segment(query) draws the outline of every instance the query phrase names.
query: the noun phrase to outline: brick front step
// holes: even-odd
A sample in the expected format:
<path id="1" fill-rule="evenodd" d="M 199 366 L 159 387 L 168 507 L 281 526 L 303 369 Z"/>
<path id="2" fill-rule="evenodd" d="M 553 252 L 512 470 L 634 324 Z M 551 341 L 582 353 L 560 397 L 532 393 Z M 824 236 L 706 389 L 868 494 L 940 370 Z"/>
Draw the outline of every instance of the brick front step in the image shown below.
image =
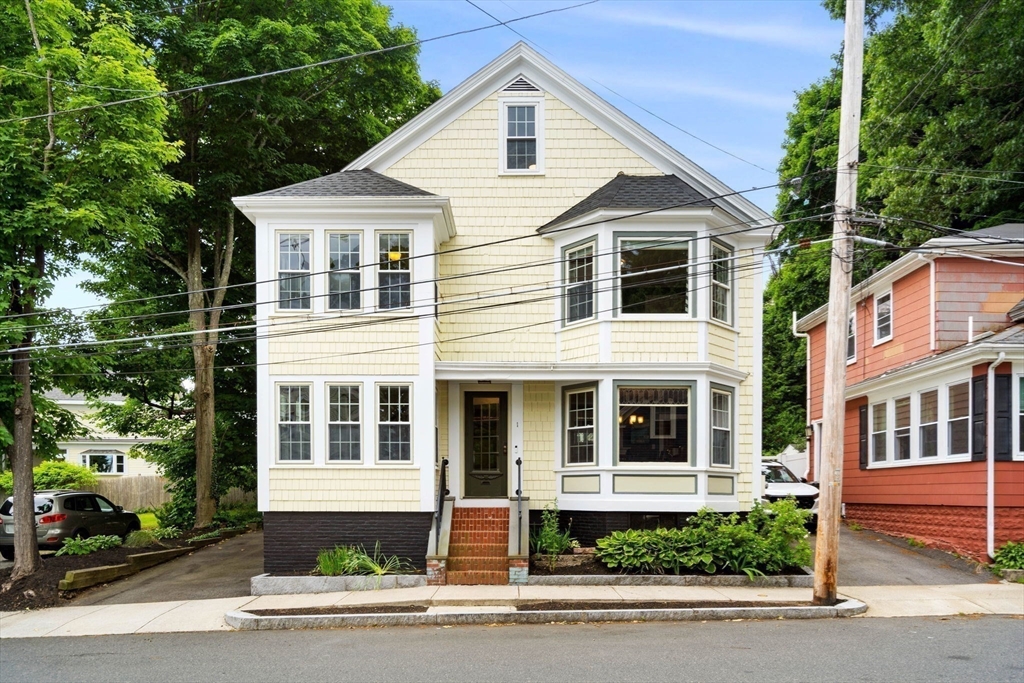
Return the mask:
<path id="1" fill-rule="evenodd" d="M 507 545 L 508 539 L 508 533 L 507 528 L 505 530 L 485 531 L 473 531 L 467 530 L 457 531 L 453 530 L 450 534 L 450 546 L 470 544 L 502 544 Z"/>
<path id="2" fill-rule="evenodd" d="M 507 569 L 503 571 L 455 571 L 449 570 L 447 574 L 447 581 L 448 585 L 507 585 L 509 576 Z"/>
<path id="3" fill-rule="evenodd" d="M 508 553 L 507 543 L 489 544 L 475 542 L 463 544 L 450 544 L 448 558 L 479 557 L 496 558 L 498 557 L 507 559 Z"/>
<path id="4" fill-rule="evenodd" d="M 448 571 L 477 571 L 481 570 L 492 571 L 507 571 L 508 567 L 508 557 L 497 558 L 493 557 L 465 557 L 455 558 L 449 557 L 447 563 Z"/>

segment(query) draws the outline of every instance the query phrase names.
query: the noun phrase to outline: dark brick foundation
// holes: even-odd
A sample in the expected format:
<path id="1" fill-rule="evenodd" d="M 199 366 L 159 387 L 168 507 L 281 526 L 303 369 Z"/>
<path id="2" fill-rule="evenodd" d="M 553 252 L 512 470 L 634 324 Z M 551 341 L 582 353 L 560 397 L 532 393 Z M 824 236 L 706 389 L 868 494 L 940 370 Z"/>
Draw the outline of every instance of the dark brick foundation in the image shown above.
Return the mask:
<path id="1" fill-rule="evenodd" d="M 264 515 L 264 571 L 273 574 L 307 574 L 315 567 L 318 550 L 339 545 L 361 545 L 371 553 L 379 540 L 381 553 L 407 558 L 418 570 L 426 567 L 426 553 L 432 514 L 427 512 L 267 512 Z"/>
<path id="2" fill-rule="evenodd" d="M 583 547 L 593 547 L 598 539 L 607 536 L 613 532 L 632 528 L 637 529 L 664 527 L 675 527 L 684 523 L 693 513 L 686 512 L 668 513 L 627 511 L 621 512 L 609 512 L 566 510 L 560 510 L 560 523 L 562 529 L 571 528 L 571 534 Z M 541 510 L 530 510 L 530 526 L 537 526 L 541 524 Z"/>

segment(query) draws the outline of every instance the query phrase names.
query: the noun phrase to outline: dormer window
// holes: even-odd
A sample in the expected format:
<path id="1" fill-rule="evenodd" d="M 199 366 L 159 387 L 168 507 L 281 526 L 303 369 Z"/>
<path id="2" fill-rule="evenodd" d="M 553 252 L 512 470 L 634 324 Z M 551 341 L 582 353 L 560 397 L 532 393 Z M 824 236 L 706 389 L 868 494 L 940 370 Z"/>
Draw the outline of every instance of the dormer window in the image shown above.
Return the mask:
<path id="1" fill-rule="evenodd" d="M 543 100 L 538 98 L 529 98 L 515 97 L 502 100 L 502 129 L 501 172 L 505 174 L 539 174 L 543 172 Z"/>

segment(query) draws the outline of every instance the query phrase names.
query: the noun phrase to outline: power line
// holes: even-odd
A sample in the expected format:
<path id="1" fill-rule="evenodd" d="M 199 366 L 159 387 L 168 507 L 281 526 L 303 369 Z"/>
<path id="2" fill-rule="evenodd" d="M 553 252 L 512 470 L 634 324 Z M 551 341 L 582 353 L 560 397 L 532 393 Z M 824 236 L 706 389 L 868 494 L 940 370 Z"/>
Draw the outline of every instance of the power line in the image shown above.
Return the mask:
<path id="1" fill-rule="evenodd" d="M 142 101 L 158 97 L 169 97 L 221 86 L 231 85 L 299 71 L 311 68 L 335 64 L 359 58 L 382 54 L 435 41 L 495 28 L 505 23 L 500 23 L 453 32 L 431 38 L 421 39 L 402 44 L 292 67 L 256 74 L 170 91 L 163 91 L 142 96 L 75 108 L 56 111 L 52 113 L 33 115 L 1 120 L 0 124 L 26 121 L 79 112 Z M 511 23 L 570 10 L 596 3 L 599 0 L 588 0 L 574 5 L 547 10 L 515 18 L 506 23 Z"/>
<path id="2" fill-rule="evenodd" d="M 923 173 L 936 175 L 958 177 L 979 180 L 989 182 L 998 182 L 1024 186 L 1024 181 L 1020 181 L 1000 178 L 989 177 L 974 175 L 975 171 L 969 169 L 965 169 L 958 172 L 950 170 L 931 169 L 903 166 L 888 166 L 879 164 L 867 163 L 863 163 L 859 166 L 905 171 L 916 173 Z M 989 171 L 993 173 L 1002 173 L 999 171 Z M 1007 173 L 1024 173 L 1024 172 L 1004 172 Z"/>
<path id="3" fill-rule="evenodd" d="M 27 71 L 17 69 L 0 64 L 0 68 L 18 74 L 65 85 L 75 88 L 89 88 L 109 91 L 124 92 L 147 93 L 151 94 L 156 92 L 152 90 L 121 88 L 78 83 L 44 76 Z"/>

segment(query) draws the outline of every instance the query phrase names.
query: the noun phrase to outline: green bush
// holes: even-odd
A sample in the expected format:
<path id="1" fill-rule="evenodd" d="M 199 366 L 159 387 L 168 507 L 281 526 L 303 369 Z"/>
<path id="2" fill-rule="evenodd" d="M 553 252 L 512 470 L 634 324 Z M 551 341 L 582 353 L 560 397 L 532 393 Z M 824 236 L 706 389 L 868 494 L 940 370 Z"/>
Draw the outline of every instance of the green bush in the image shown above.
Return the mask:
<path id="1" fill-rule="evenodd" d="M 258 511 L 256 505 L 254 504 L 244 504 L 233 506 L 223 506 L 215 512 L 214 521 L 219 523 L 227 527 L 245 527 L 251 523 L 262 521 L 262 513 Z"/>
<path id="2" fill-rule="evenodd" d="M 596 556 L 610 568 L 617 568 L 626 573 L 681 573 L 694 570 L 712 573 L 723 570 L 755 576 L 808 564 L 812 558 L 805 525 L 810 513 L 798 508 L 793 500 L 784 500 L 772 504 L 758 505 L 744 518 L 736 514 L 726 516 L 707 508 L 702 509 L 681 528 L 619 531 L 597 541 Z"/>
<path id="3" fill-rule="evenodd" d="M 35 490 L 62 489 L 80 489 L 95 486 L 97 479 L 95 473 L 88 468 L 69 462 L 57 460 L 43 461 L 39 466 L 33 468 L 33 486 Z M 13 475 L 11 471 L 0 473 L 0 490 L 9 492 L 13 491 Z"/>
<path id="4" fill-rule="evenodd" d="M 161 540 L 178 538 L 182 534 L 181 530 L 172 526 L 170 527 L 162 527 L 148 531 L 150 531 L 154 537 Z"/>
<path id="5" fill-rule="evenodd" d="M 85 555 L 98 551 L 118 547 L 122 545 L 122 541 L 120 537 L 115 535 L 99 535 L 86 538 L 66 538 L 62 546 L 54 555 Z"/>
<path id="6" fill-rule="evenodd" d="M 1024 569 L 1024 542 L 1012 542 L 1008 542 L 996 551 L 994 559 L 994 566 L 998 569 Z"/>
<path id="7" fill-rule="evenodd" d="M 129 533 L 123 544 L 125 547 L 138 548 L 147 547 L 157 545 L 162 545 L 158 536 L 151 530 L 140 530 Z"/>
<path id="8" fill-rule="evenodd" d="M 578 542 L 571 538 L 571 528 L 564 531 L 560 530 L 560 516 L 557 501 L 544 507 L 541 514 L 541 525 L 530 533 L 530 544 L 533 552 L 545 555 L 550 570 L 554 569 L 558 556 L 573 547 L 578 547 Z"/>
<path id="9" fill-rule="evenodd" d="M 171 500 L 153 511 L 159 523 L 160 527 L 191 528 L 195 521 L 195 498 L 174 494 Z"/>
<path id="10" fill-rule="evenodd" d="M 391 574 L 403 574 L 411 571 L 411 563 L 396 556 L 386 556 L 380 552 L 380 545 L 378 541 L 372 555 L 368 554 L 362 546 L 337 546 L 332 549 L 323 549 L 318 553 L 316 573 L 325 576 L 381 576 Z"/>

